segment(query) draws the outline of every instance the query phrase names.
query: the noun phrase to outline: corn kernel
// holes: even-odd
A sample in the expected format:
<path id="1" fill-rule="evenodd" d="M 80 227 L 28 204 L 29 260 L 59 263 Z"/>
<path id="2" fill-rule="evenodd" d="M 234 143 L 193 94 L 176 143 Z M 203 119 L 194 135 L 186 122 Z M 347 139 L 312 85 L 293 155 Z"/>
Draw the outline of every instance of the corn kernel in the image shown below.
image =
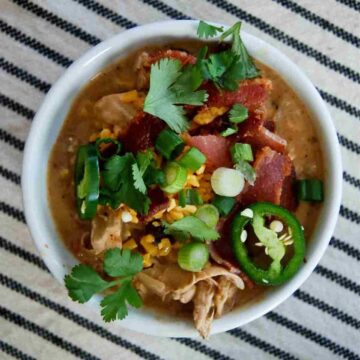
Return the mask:
<path id="1" fill-rule="evenodd" d="M 153 215 L 153 219 L 160 219 L 162 218 L 164 213 L 166 210 L 167 209 L 162 209 L 164 210 L 161 210 L 155 214 Z"/>
<path id="2" fill-rule="evenodd" d="M 158 227 L 161 226 L 161 222 L 157 221 L 153 221 L 152 224 L 154 227 Z"/>
<path id="3" fill-rule="evenodd" d="M 138 100 L 138 93 L 136 90 L 133 90 L 129 91 L 119 94 L 119 100 L 125 103 L 129 103 L 134 102 Z"/>
<path id="4" fill-rule="evenodd" d="M 112 138 L 114 137 L 112 132 L 109 130 L 111 129 L 105 128 L 100 132 L 100 138 L 110 138 L 108 137 Z"/>
<path id="5" fill-rule="evenodd" d="M 158 247 L 153 244 L 155 240 L 155 238 L 153 235 L 149 234 L 142 237 L 140 242 L 143 247 L 146 251 L 148 253 L 153 256 L 159 255 L 158 254 Z"/>
<path id="6" fill-rule="evenodd" d="M 193 187 L 199 187 L 200 185 L 198 180 L 196 176 L 192 174 L 189 174 L 187 177 L 187 185 L 189 185 Z"/>
<path id="7" fill-rule="evenodd" d="M 166 211 L 169 212 L 175 208 L 177 204 L 176 205 L 176 200 L 173 198 L 171 198 L 169 204 L 168 209 L 167 207 Z"/>
<path id="8" fill-rule="evenodd" d="M 184 216 L 182 212 L 173 210 L 171 213 L 169 213 L 170 218 L 173 220 L 179 220 L 183 218 Z"/>
<path id="9" fill-rule="evenodd" d="M 132 250 L 137 248 L 137 244 L 135 240 L 132 238 L 130 239 L 123 244 L 123 249 L 128 249 Z"/>
<path id="10" fill-rule="evenodd" d="M 197 175 L 200 175 L 204 173 L 206 167 L 204 163 L 196 172 Z"/>
<path id="11" fill-rule="evenodd" d="M 152 266 L 153 262 L 152 256 L 148 253 L 144 255 L 143 256 L 143 264 L 144 268 L 146 268 Z"/>
<path id="12" fill-rule="evenodd" d="M 170 238 L 163 238 L 158 245 L 159 252 L 159 256 L 166 256 L 170 253 L 171 249 L 171 243 L 169 239 Z"/>
<path id="13" fill-rule="evenodd" d="M 201 125 L 205 125 L 210 123 L 217 117 L 224 114 L 228 109 L 227 107 L 208 107 L 210 108 L 206 108 L 201 111 L 194 117 L 193 121 L 198 124 Z"/>

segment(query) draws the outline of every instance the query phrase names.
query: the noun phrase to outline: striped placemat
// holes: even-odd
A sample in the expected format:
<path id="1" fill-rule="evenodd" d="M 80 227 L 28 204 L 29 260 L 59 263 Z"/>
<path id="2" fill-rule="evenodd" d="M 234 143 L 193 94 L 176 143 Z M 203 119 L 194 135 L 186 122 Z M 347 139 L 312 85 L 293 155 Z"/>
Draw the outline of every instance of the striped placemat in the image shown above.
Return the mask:
<path id="1" fill-rule="evenodd" d="M 355 0 L 272 0 L 180 0 L 105 0 L 101 1 L 89 0 L 0 0 L 0 190 L 0 358 L 37 359 L 216 359 L 335 359 L 339 358 L 360 359 L 360 88 L 360 2 Z M 88 308 L 69 301 L 65 291 L 50 275 L 35 248 L 26 226 L 21 204 L 20 175 L 24 144 L 33 118 L 51 84 L 62 74 L 71 63 L 90 47 L 115 34 L 137 25 L 164 19 L 186 19 L 192 17 L 231 24 L 240 19 L 244 21 L 244 28 L 280 49 L 302 68 L 314 82 L 329 108 L 338 131 L 344 167 L 342 204 L 336 229 L 326 254 L 310 279 L 288 300 L 272 312 L 248 325 L 213 337 L 208 341 L 185 339 L 154 338 L 103 324 L 99 316 Z"/>

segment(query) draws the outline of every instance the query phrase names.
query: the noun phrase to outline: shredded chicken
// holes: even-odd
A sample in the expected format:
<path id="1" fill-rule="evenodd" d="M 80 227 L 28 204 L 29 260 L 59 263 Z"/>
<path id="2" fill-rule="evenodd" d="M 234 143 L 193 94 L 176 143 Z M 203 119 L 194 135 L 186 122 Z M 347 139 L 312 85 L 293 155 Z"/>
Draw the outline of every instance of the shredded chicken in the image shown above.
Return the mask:
<path id="1" fill-rule="evenodd" d="M 170 300 L 175 300 L 185 304 L 193 301 L 193 316 L 195 325 L 201 336 L 205 338 L 209 335 L 213 318 L 220 316 L 224 311 L 226 305 L 229 310 L 235 305 L 235 295 L 239 288 L 241 290 L 245 288 L 243 280 L 237 275 L 230 272 L 222 267 L 213 265 L 209 266 L 202 271 L 195 273 L 184 271 L 176 264 L 164 264 L 156 263 L 153 267 L 145 270 L 137 275 L 135 281 L 135 285 L 143 298 L 151 294 L 160 297 L 163 301 Z M 225 285 L 224 289 L 221 288 Z"/>
<path id="2" fill-rule="evenodd" d="M 121 248 L 122 242 L 121 238 L 122 228 L 122 223 L 121 218 L 116 212 L 111 209 L 106 207 L 102 207 L 97 213 L 95 217 L 92 221 L 91 239 L 91 243 L 96 255 L 110 248 L 119 247 Z"/>
<path id="3" fill-rule="evenodd" d="M 123 101 L 120 94 L 112 94 L 103 97 L 95 103 L 94 109 L 96 117 L 100 122 L 109 125 L 116 125 L 120 128 L 120 132 L 125 133 L 128 128 L 138 109 L 135 103 L 128 103 Z"/>
<path id="4" fill-rule="evenodd" d="M 136 59 L 134 68 L 135 68 L 137 79 L 136 83 L 138 89 L 146 89 L 149 87 L 150 75 L 150 57 L 148 53 L 146 52 L 142 52 Z"/>

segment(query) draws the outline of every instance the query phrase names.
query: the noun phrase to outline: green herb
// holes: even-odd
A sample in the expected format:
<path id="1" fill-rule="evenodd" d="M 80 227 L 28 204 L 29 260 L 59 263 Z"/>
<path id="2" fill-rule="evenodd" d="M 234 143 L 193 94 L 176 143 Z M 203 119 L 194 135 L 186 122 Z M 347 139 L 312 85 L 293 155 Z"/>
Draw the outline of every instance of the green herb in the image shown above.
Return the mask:
<path id="1" fill-rule="evenodd" d="M 254 64 L 243 43 L 240 34 L 241 26 L 241 22 L 237 22 L 230 28 L 221 35 L 221 42 L 229 36 L 233 37 L 232 38 L 232 51 L 238 56 L 237 63 L 231 71 L 234 77 L 238 80 L 240 80 L 257 77 L 260 73 Z"/>
<path id="2" fill-rule="evenodd" d="M 165 181 L 165 175 L 163 171 L 155 166 L 156 165 L 151 164 L 148 168 L 144 175 L 144 181 L 147 186 L 154 185 L 164 185 Z"/>
<path id="3" fill-rule="evenodd" d="M 197 190 L 195 189 L 184 189 L 179 192 L 178 196 L 179 202 L 179 206 L 184 207 L 187 205 L 201 205 L 203 204 L 203 200 L 201 196 Z"/>
<path id="4" fill-rule="evenodd" d="M 185 216 L 185 217 L 170 224 L 164 222 L 165 229 L 164 232 L 165 234 L 169 234 L 177 236 L 180 234 L 184 236 L 184 238 L 191 237 L 197 240 L 204 241 L 213 241 L 218 239 L 220 235 L 216 230 L 212 228 L 207 225 L 201 220 L 193 215 Z"/>
<path id="5" fill-rule="evenodd" d="M 224 137 L 230 136 L 236 133 L 237 133 L 238 130 L 236 126 L 232 126 L 234 127 L 229 127 L 224 130 L 225 131 L 220 132 L 220 135 Z"/>
<path id="6" fill-rule="evenodd" d="M 235 168 L 242 173 L 245 179 L 252 185 L 254 185 L 256 178 L 256 172 L 254 168 L 247 162 L 243 160 L 239 160 L 235 165 Z"/>
<path id="7" fill-rule="evenodd" d="M 221 216 L 227 216 L 232 210 L 236 202 L 236 199 L 232 197 L 228 197 L 217 195 L 216 195 L 212 201 L 212 204 L 217 207 L 218 210 Z"/>
<path id="8" fill-rule="evenodd" d="M 233 162 L 236 163 L 242 160 L 246 161 L 250 161 L 250 162 L 254 160 L 252 149 L 250 144 L 242 143 L 236 143 L 231 147 L 230 151 Z"/>
<path id="9" fill-rule="evenodd" d="M 201 38 L 209 38 L 217 36 L 217 34 L 223 32 L 223 27 L 218 27 L 207 23 L 201 20 L 199 23 L 197 30 L 197 35 Z"/>
<path id="10" fill-rule="evenodd" d="M 147 214 L 151 200 L 142 192 L 138 190 L 142 186 L 141 182 L 143 182 L 142 175 L 135 158 L 133 154 L 128 153 L 123 156 L 116 155 L 109 159 L 104 165 L 104 171 L 102 172 L 103 186 L 107 190 L 103 192 L 107 195 L 101 199 L 103 200 L 110 197 L 109 205 L 115 208 L 121 203 L 124 203 L 135 210 L 142 214 Z"/>
<path id="11" fill-rule="evenodd" d="M 147 169 L 150 165 L 153 159 L 153 154 L 150 149 L 145 152 L 141 152 L 137 153 L 136 159 L 136 163 L 132 164 L 132 173 L 134 181 L 134 187 L 141 192 L 141 193 L 146 194 L 147 190 L 146 185 L 143 178 L 145 173 Z"/>
<path id="12" fill-rule="evenodd" d="M 102 309 L 101 312 L 103 319 L 107 322 L 125 318 L 128 313 L 127 307 L 127 303 L 137 308 L 143 305 L 139 295 L 132 285 L 132 280 L 135 275 L 143 269 L 142 256 L 138 253 L 134 253 L 127 249 L 123 250 L 116 248 L 106 251 L 104 259 L 104 272 L 108 275 L 116 278 L 111 281 L 104 280 L 92 267 L 83 264 L 77 265 L 73 268 L 70 274 L 65 276 L 64 280 L 68 293 L 72 300 L 82 303 L 88 302 L 92 296 L 109 288 L 117 286 L 117 290 L 113 293 L 104 297 L 100 304 Z"/>
<path id="13" fill-rule="evenodd" d="M 240 123 L 244 121 L 248 118 L 248 109 L 244 106 L 240 104 L 234 104 L 232 108 L 229 113 L 229 120 L 234 123 Z"/>
<path id="14" fill-rule="evenodd" d="M 97 152 L 98 157 L 102 160 L 107 160 L 108 158 L 104 156 L 103 155 L 100 149 L 100 145 L 103 144 L 111 144 L 115 146 L 115 152 L 114 150 L 113 154 L 119 154 L 121 150 L 122 147 L 120 142 L 111 138 L 98 138 L 95 143 L 95 147 Z"/>
<path id="15" fill-rule="evenodd" d="M 179 104 L 186 105 L 202 105 L 207 98 L 206 92 L 202 90 L 198 91 L 194 91 L 188 84 L 183 81 L 177 82 L 181 74 L 181 61 L 172 59 L 162 59 L 151 66 L 150 81 L 150 88 L 144 103 L 144 111 L 158 117 L 166 122 L 171 129 L 178 133 L 185 131 L 188 126 L 184 108 Z"/>

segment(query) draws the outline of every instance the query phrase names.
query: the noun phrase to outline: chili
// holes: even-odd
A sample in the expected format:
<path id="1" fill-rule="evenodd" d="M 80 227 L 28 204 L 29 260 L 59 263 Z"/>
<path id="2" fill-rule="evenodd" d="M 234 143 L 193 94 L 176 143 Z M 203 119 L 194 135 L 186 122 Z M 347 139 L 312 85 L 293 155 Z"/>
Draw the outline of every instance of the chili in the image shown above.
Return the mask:
<path id="1" fill-rule="evenodd" d="M 284 283 L 292 277 L 296 273 L 303 262 L 305 251 L 305 241 L 303 229 L 297 219 L 287 210 L 280 206 L 264 202 L 259 202 L 249 206 L 253 213 L 252 217 L 243 216 L 240 211 L 234 218 L 231 231 L 233 252 L 235 256 L 245 273 L 258 284 L 267 285 L 279 285 Z M 246 244 L 246 237 L 243 232 L 245 227 L 249 222 L 253 226 L 255 235 L 266 249 L 266 253 L 273 260 L 268 268 L 264 269 L 256 265 L 249 256 L 248 250 Z M 277 233 L 269 228 L 265 227 L 265 216 L 273 216 L 277 218 L 286 225 L 293 244 L 293 255 L 284 267 L 281 262 L 286 252 L 286 248 L 284 242 L 279 238 Z"/>

